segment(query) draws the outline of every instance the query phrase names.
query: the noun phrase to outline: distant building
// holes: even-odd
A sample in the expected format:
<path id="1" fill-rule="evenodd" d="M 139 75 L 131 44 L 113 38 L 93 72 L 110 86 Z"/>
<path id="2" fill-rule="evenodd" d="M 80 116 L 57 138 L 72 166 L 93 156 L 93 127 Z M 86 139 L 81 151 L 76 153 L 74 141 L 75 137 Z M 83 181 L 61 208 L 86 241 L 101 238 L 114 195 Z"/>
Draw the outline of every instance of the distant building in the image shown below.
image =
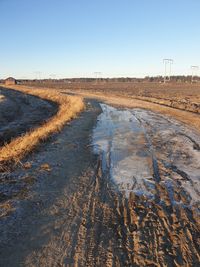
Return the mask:
<path id="1" fill-rule="evenodd" d="M 14 78 L 10 77 L 6 79 L 5 80 L 5 85 L 13 85 L 17 84 L 16 80 Z"/>

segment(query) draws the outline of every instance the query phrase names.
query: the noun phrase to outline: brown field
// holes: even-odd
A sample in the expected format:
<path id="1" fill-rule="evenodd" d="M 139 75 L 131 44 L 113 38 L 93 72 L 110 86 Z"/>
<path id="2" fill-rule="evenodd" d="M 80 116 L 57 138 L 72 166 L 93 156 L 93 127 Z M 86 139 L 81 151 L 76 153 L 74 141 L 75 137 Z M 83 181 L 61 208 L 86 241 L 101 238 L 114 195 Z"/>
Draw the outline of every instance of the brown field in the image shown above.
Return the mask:
<path id="1" fill-rule="evenodd" d="M 27 87 L 29 85 L 39 87 L 46 87 L 58 89 L 58 88 L 63 89 L 80 90 L 85 90 L 94 92 L 113 93 L 117 94 L 118 93 L 126 95 L 130 95 L 157 96 L 161 95 L 166 96 L 177 97 L 175 96 L 184 97 L 194 97 L 200 95 L 200 83 L 166 83 L 166 84 L 155 82 L 104 82 L 100 81 L 92 82 L 75 82 L 67 83 L 56 81 L 54 82 L 31 82 L 27 83 Z"/>
<path id="2" fill-rule="evenodd" d="M 151 82 L 115 82 L 117 83 L 109 82 L 105 83 L 105 82 L 98 81 L 96 82 L 64 83 L 59 82 L 38 84 L 36 83 L 30 84 L 33 86 L 37 86 L 47 88 L 53 88 L 63 93 L 67 92 L 73 94 L 78 94 L 84 97 L 95 98 L 116 105 L 120 105 L 126 107 L 136 107 L 148 109 L 172 116 L 184 123 L 185 123 L 195 128 L 200 132 L 200 122 L 199 118 L 200 108 L 200 83 L 167 83 L 167 84 Z"/>
<path id="3" fill-rule="evenodd" d="M 123 96 L 136 99 L 135 98 L 164 105 L 197 113 L 200 113 L 200 83 L 167 83 L 167 84 L 151 82 L 115 82 L 117 83 L 109 82 L 104 82 L 99 81 L 95 82 L 65 83 L 58 82 L 46 83 L 32 83 L 33 86 L 45 87 L 50 88 L 71 90 L 75 92 L 80 91 L 88 92 L 93 93 L 98 93 L 107 96 L 105 95 Z"/>
<path id="4" fill-rule="evenodd" d="M 130 84 L 124 83 L 126 84 L 122 84 L 116 83 L 118 84 L 104 85 L 96 85 L 92 88 L 90 87 L 87 89 L 77 85 L 77 88 L 83 89 L 92 92 L 98 93 L 102 93 L 103 95 L 110 94 L 118 96 L 123 96 L 136 99 L 143 100 L 164 105 L 197 113 L 200 113 L 200 84 L 171 84 L 149 83 L 141 83 L 133 84 L 135 83 Z"/>
<path id="5" fill-rule="evenodd" d="M 199 117 L 200 93 L 200 86 L 195 84 L 117 83 L 98 83 L 40 84 L 35 87 L 16 86 L 15 89 L 57 103 L 58 111 L 44 123 L 0 148 L 0 162 L 23 162 L 7 172 L 4 167 L 0 173 L 0 253 L 0 265 L 12 267 L 14 262 L 15 266 L 40 267 L 67 266 L 109 267 L 184 266 L 199 266 L 200 262 L 200 222 L 199 217 L 200 203 L 199 199 L 200 141 L 200 121 Z M 41 142 L 54 132 L 59 132 L 48 142 Z M 39 149 L 27 156 L 40 142 L 42 143 Z M 63 127 L 69 119 L 75 118 L 70 124 Z M 82 110 L 81 116 L 75 116 Z M 85 105 L 83 109 L 83 97 Z"/>

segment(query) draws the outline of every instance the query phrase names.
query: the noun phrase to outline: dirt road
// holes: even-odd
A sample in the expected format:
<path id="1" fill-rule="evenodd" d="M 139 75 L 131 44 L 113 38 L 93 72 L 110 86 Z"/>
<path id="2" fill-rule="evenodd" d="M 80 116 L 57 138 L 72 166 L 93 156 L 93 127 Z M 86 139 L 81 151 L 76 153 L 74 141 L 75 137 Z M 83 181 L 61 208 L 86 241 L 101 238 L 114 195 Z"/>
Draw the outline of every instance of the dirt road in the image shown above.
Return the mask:
<path id="1" fill-rule="evenodd" d="M 120 110 L 106 105 L 100 106 L 97 101 L 87 100 L 87 109 L 80 117 L 72 122 L 59 134 L 54 136 L 46 145 L 41 145 L 38 152 L 27 158 L 24 167 L 12 173 L 1 174 L 1 191 L 7 198 L 3 200 L 4 206 L 1 206 L 2 217 L 0 223 L 1 232 L 0 239 L 0 266 L 127 266 L 200 266 L 199 207 L 200 151 L 200 137 L 198 133 L 173 119 L 159 114 L 141 109 Z"/>

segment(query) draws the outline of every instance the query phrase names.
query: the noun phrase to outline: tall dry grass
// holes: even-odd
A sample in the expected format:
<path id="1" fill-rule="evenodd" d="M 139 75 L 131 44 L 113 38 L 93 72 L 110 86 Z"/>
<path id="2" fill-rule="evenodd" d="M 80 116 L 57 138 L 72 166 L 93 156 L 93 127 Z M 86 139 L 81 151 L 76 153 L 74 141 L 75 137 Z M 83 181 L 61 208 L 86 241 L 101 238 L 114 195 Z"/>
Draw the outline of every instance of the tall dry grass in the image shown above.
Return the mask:
<path id="1" fill-rule="evenodd" d="M 33 95 L 39 97 L 43 99 L 52 101 L 58 104 L 58 112 L 46 122 L 42 125 L 28 132 L 24 135 L 16 138 L 9 143 L 4 146 L 0 148 L 0 170 L 5 170 L 9 165 L 19 163 L 22 158 L 37 147 L 39 143 L 45 140 L 52 134 L 57 132 L 61 130 L 64 125 L 70 120 L 76 117 L 78 113 L 84 109 L 84 104 L 82 98 L 74 96 L 64 95 L 59 94 L 58 92 L 54 90 L 36 89 L 17 86 L 6 86 L 6 88 L 14 89 L 24 93 Z"/>

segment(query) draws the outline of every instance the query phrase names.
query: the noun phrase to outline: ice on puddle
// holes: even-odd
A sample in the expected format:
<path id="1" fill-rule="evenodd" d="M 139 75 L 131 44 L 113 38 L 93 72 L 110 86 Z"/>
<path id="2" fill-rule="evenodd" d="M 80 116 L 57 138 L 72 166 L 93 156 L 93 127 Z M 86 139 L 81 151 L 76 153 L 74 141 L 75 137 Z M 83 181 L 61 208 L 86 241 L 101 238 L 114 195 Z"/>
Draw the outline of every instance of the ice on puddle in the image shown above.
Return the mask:
<path id="1" fill-rule="evenodd" d="M 175 185 L 182 188 L 189 196 L 189 202 L 192 204 L 199 202 L 200 168 L 200 150 L 194 148 L 193 138 L 200 145 L 200 138 L 193 131 L 176 121 L 170 118 L 149 111 L 137 109 L 131 110 L 120 110 L 105 104 L 101 104 L 102 112 L 98 117 L 97 125 L 93 130 L 93 148 L 95 153 L 101 156 L 102 162 L 102 169 L 112 180 L 120 191 L 125 193 L 127 197 L 131 191 L 139 195 L 143 194 L 151 198 L 155 196 L 155 185 L 156 181 L 155 176 L 157 165 L 152 163 L 159 158 L 159 162 L 164 164 L 167 169 L 174 168 L 180 171 L 171 176 L 166 173 L 161 179 L 162 184 L 167 188 L 168 192 L 171 197 L 171 201 L 175 203 L 171 189 Z M 184 177 L 184 173 L 188 176 L 189 182 L 182 177 L 177 177 L 182 174 Z M 167 150 L 163 150 L 167 143 Z M 153 146 L 152 140 L 156 141 Z"/>
<path id="2" fill-rule="evenodd" d="M 118 187 L 120 191 L 124 191 L 128 197 L 130 191 L 140 194 L 152 195 L 152 185 L 150 188 L 145 181 L 145 177 L 152 177 L 151 162 L 151 157 L 146 146 L 145 136 L 142 128 L 132 112 L 128 110 L 120 110 L 104 104 L 100 104 L 103 112 L 99 115 L 97 125 L 93 132 L 93 138 L 94 152 L 102 155 L 102 161 L 103 171 L 108 171 L 111 178 Z M 142 156 L 140 151 L 145 151 Z"/>

